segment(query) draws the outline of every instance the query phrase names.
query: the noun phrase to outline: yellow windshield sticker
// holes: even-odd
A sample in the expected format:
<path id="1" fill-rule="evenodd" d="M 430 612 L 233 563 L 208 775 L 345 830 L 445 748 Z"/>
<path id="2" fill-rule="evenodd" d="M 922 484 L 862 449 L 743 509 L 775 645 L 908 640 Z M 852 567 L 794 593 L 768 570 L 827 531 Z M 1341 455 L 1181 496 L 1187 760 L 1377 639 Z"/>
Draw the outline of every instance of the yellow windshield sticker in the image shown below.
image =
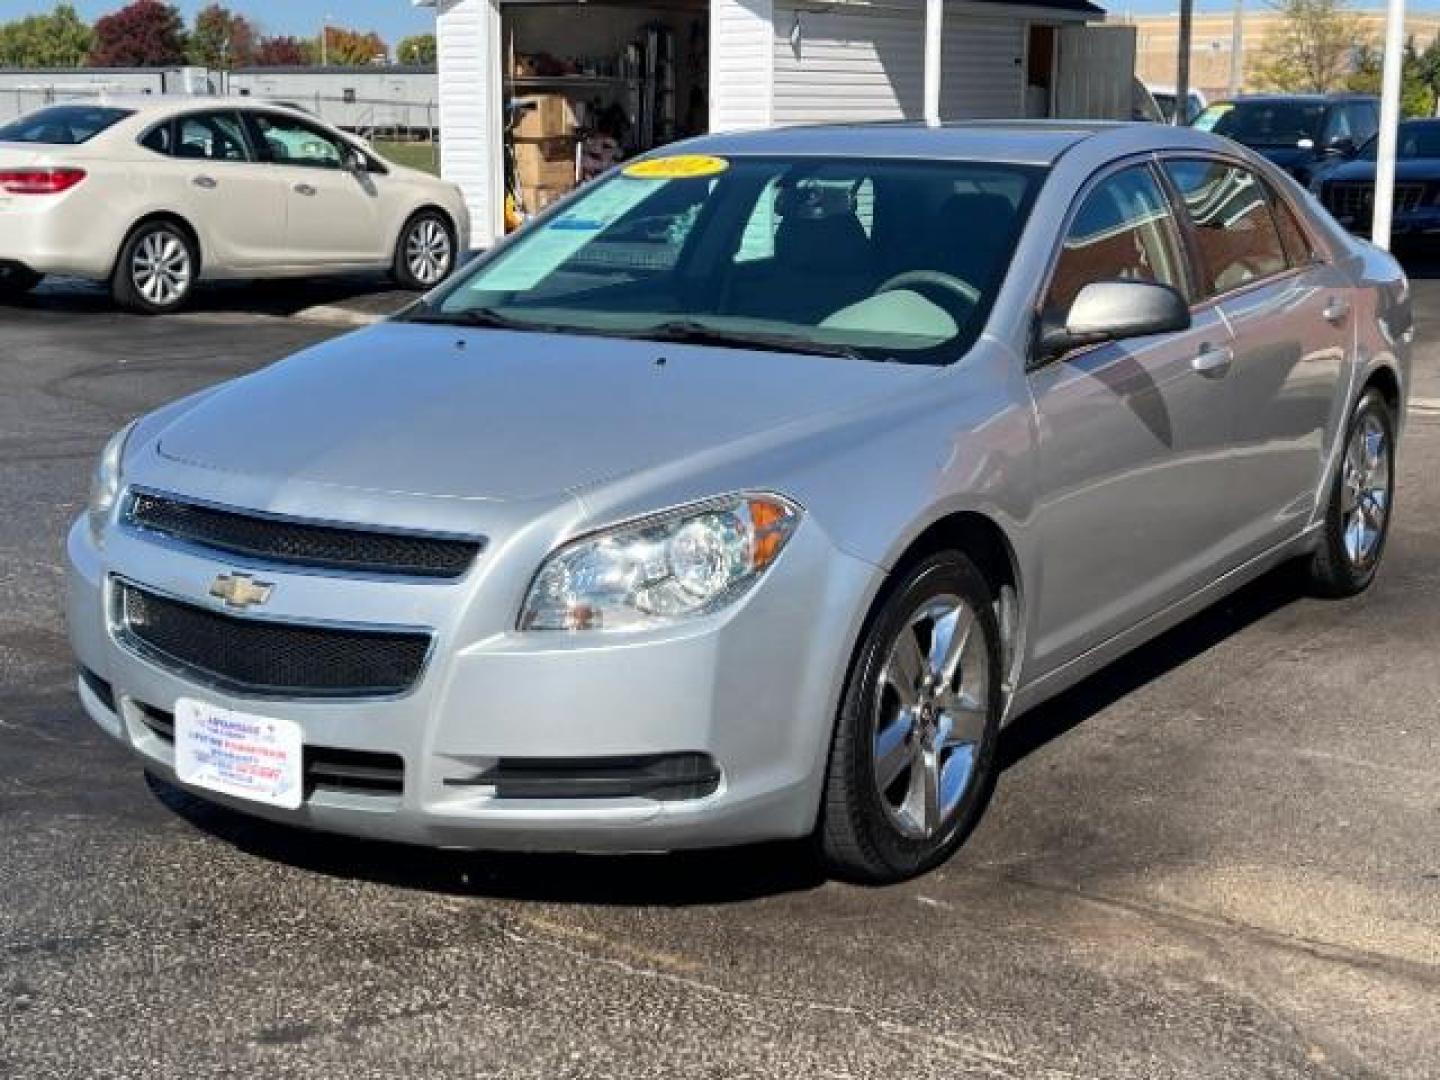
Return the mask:
<path id="1" fill-rule="evenodd" d="M 729 162 L 722 158 L 706 155 L 688 154 L 646 159 L 626 166 L 623 171 L 626 176 L 643 179 L 662 179 L 666 180 L 699 178 L 717 175 L 729 168 Z"/>

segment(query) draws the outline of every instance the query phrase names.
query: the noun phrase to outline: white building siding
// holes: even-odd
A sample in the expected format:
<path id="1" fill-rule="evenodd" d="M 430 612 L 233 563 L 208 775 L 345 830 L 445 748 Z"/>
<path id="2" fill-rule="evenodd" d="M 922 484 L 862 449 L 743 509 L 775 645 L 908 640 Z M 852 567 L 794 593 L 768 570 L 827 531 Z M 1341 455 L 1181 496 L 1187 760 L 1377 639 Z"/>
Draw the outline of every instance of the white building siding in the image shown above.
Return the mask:
<path id="1" fill-rule="evenodd" d="M 773 123 L 773 95 L 774 61 L 771 47 L 773 0 L 711 0 L 711 15 L 709 114 L 711 131 L 764 129 Z"/>
<path id="2" fill-rule="evenodd" d="M 940 102 L 943 120 L 1023 117 L 1027 23 L 1020 19 L 985 19 L 951 14 L 947 11 L 943 21 Z"/>
<path id="3" fill-rule="evenodd" d="M 439 0 L 437 7 L 438 94 L 442 144 L 442 176 L 462 187 L 472 218 L 472 245 L 486 248 L 502 235 L 503 185 L 500 121 L 499 8 L 492 0 Z"/>
<path id="4" fill-rule="evenodd" d="M 774 120 L 778 125 L 843 120 L 867 121 L 920 118 L 923 101 L 923 12 L 918 6 L 912 11 L 863 11 L 827 10 L 783 0 L 775 5 L 773 40 L 775 71 Z"/>

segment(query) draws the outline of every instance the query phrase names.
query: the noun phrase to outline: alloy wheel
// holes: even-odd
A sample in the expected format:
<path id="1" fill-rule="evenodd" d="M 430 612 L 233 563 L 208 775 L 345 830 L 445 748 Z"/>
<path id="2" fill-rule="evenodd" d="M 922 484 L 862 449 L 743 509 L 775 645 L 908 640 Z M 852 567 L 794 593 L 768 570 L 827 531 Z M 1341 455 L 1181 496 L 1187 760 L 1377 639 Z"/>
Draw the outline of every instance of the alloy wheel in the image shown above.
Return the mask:
<path id="1" fill-rule="evenodd" d="M 441 223 L 433 218 L 423 218 L 413 226 L 407 237 L 405 255 L 407 267 L 416 281 L 427 286 L 438 284 L 449 271 L 452 259 L 452 243 L 447 231 Z"/>
<path id="2" fill-rule="evenodd" d="M 167 307 L 182 301 L 189 289 L 193 273 L 191 256 L 183 239 L 170 232 L 161 230 L 146 234 L 136 247 L 131 258 L 130 274 L 136 291 L 148 302 L 159 307 Z"/>
<path id="3" fill-rule="evenodd" d="M 1341 504 L 1342 535 L 1345 554 L 1355 567 L 1365 567 L 1374 558 L 1385 532 L 1389 512 L 1391 475 L 1390 448 L 1385 428 L 1378 417 L 1371 413 L 1363 416 L 1350 437 L 1343 464 Z"/>
<path id="4" fill-rule="evenodd" d="M 911 615 L 892 644 L 875 693 L 873 749 L 874 781 L 886 811 L 902 834 L 916 840 L 937 836 L 953 817 L 975 775 L 976 757 L 986 730 L 990 672 L 984 635 L 974 612 L 959 596 L 944 595 L 929 599 Z"/>

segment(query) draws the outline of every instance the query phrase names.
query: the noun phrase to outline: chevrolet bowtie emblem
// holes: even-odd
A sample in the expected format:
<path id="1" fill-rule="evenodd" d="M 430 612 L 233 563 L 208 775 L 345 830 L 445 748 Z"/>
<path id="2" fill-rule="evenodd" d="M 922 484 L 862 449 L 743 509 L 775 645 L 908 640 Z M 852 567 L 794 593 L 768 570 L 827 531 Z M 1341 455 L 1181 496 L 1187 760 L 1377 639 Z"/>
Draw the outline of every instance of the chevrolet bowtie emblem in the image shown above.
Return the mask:
<path id="1" fill-rule="evenodd" d="M 242 573 L 228 574 L 218 575 L 208 591 L 211 597 L 224 601 L 226 607 L 237 609 L 244 609 L 265 604 L 272 594 L 274 587 L 271 583 L 255 580 L 252 575 Z"/>

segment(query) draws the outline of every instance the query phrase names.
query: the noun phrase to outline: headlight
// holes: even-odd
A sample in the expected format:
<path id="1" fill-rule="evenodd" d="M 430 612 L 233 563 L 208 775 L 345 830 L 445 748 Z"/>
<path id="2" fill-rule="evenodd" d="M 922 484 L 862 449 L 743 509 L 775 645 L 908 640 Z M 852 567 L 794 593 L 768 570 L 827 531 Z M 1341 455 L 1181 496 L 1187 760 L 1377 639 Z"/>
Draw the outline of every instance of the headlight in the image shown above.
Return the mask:
<path id="1" fill-rule="evenodd" d="M 99 536 L 110 516 L 119 498 L 123 483 L 121 465 L 126 444 L 134 426 L 133 421 L 111 437 L 101 453 L 92 478 L 87 510 L 92 535 Z"/>
<path id="2" fill-rule="evenodd" d="M 609 529 L 569 544 L 551 555 L 534 580 L 520 615 L 521 630 L 631 630 L 718 611 L 741 597 L 776 559 L 799 522 L 799 509 L 774 495 L 738 495 L 691 506 Z"/>

